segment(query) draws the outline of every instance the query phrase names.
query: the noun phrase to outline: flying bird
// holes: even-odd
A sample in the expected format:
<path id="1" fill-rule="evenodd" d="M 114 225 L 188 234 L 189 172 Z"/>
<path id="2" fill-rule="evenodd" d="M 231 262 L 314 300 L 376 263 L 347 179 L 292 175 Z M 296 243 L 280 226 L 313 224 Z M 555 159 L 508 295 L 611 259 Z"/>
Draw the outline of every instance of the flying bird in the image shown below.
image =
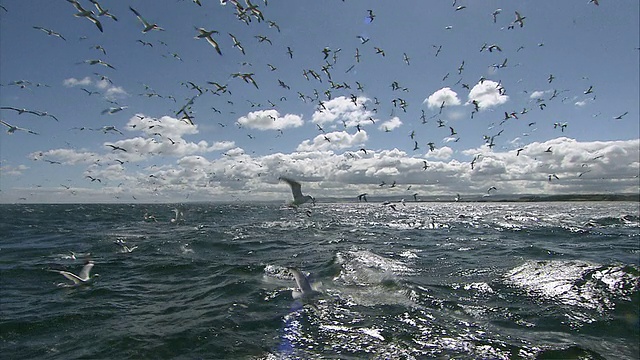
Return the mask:
<path id="1" fill-rule="evenodd" d="M 88 59 L 90 60 L 85 60 L 84 63 L 86 63 L 90 65 L 101 65 L 115 70 L 115 67 L 108 63 L 98 59 Z"/>
<path id="2" fill-rule="evenodd" d="M 233 42 L 234 42 L 233 46 L 237 48 L 244 54 L 245 54 L 244 48 L 242 47 L 240 43 L 237 39 L 233 34 L 229 33 L 230 37 L 231 37 Z"/>
<path id="3" fill-rule="evenodd" d="M 515 11 L 516 19 L 514 20 L 514 24 L 517 23 L 518 23 L 520 27 L 523 27 L 524 25 L 524 20 L 526 17 L 521 16 L 521 14 L 517 11 Z"/>
<path id="4" fill-rule="evenodd" d="M 127 150 L 121 147 L 119 147 L 115 145 L 109 144 L 104 145 L 107 146 L 111 147 L 113 151 L 118 150 L 125 152 L 127 152 Z"/>
<path id="5" fill-rule="evenodd" d="M 235 78 L 238 77 L 242 78 L 245 82 L 250 83 L 252 83 L 258 90 L 258 86 L 257 84 L 254 80 L 252 76 L 255 74 L 253 73 L 235 73 L 231 76 Z"/>
<path id="6" fill-rule="evenodd" d="M 98 11 L 98 16 L 106 16 L 111 18 L 115 21 L 119 20 L 115 17 L 115 16 L 110 13 L 109 13 L 107 9 L 103 9 L 101 5 L 95 0 L 89 0 L 90 2 L 94 4 L 94 5 Z"/>
<path id="7" fill-rule="evenodd" d="M 374 18 L 375 20 L 376 15 L 374 14 L 372 10 L 367 10 L 368 14 L 367 18 L 369 21 L 369 23 L 373 22 Z"/>
<path id="8" fill-rule="evenodd" d="M 357 196 L 359 202 L 362 201 L 368 202 L 367 197 L 366 198 L 367 194 L 368 193 L 363 193 L 359 195 L 358 194 L 358 198 Z"/>
<path id="9" fill-rule="evenodd" d="M 301 189 L 301 184 L 295 180 L 285 177 L 279 177 L 279 180 L 288 183 L 291 188 L 293 196 L 293 200 L 290 204 L 290 206 L 296 207 L 309 201 L 310 200 L 315 204 L 315 199 L 309 195 L 303 195 Z"/>
<path id="10" fill-rule="evenodd" d="M 2 120 L 0 120 L 0 123 L 5 126 L 8 127 L 7 133 L 9 134 L 13 134 L 16 131 L 24 131 L 31 134 L 38 135 L 40 135 L 38 133 L 31 130 L 15 126 L 8 123 Z"/>
<path id="11" fill-rule="evenodd" d="M 370 40 L 370 38 L 366 38 L 362 36 L 358 35 L 357 37 L 361 42 L 361 44 L 364 44 Z"/>
<path id="12" fill-rule="evenodd" d="M 144 33 L 150 32 L 148 31 L 155 30 L 164 31 L 164 29 L 160 27 L 156 24 L 152 24 L 146 21 L 140 14 L 140 13 L 130 6 L 129 7 L 129 8 L 137 17 L 144 26 L 144 27 L 142 31 Z"/>
<path id="13" fill-rule="evenodd" d="M 497 19 L 497 15 L 501 13 L 502 9 L 501 8 L 497 8 L 499 9 L 494 10 L 491 15 L 492 15 L 493 19 L 493 22 L 496 23 Z"/>
<path id="14" fill-rule="evenodd" d="M 49 29 L 44 28 L 39 26 L 33 26 L 34 29 L 37 29 L 42 31 L 46 33 L 47 35 L 54 36 L 61 38 L 61 39 L 66 41 L 66 40 L 61 34 Z"/>
<path id="15" fill-rule="evenodd" d="M 403 61 L 408 65 L 410 65 L 410 61 L 409 61 L 410 59 L 406 53 L 403 53 Z"/>
<path id="16" fill-rule="evenodd" d="M 127 108 L 127 106 L 121 106 L 117 107 L 111 107 L 102 111 L 101 114 L 113 114 L 121 111 Z"/>
<path id="17" fill-rule="evenodd" d="M 624 116 L 628 114 L 628 111 L 627 111 L 622 114 L 615 117 L 613 118 L 616 120 L 621 120 Z"/>
<path id="18" fill-rule="evenodd" d="M 199 31 L 199 35 L 198 35 L 194 38 L 199 39 L 205 38 L 210 45 L 212 45 L 219 55 L 222 55 L 222 53 L 219 46 L 217 42 L 213 39 L 212 34 L 216 33 L 217 35 L 218 31 L 214 30 L 209 31 L 203 28 L 195 28 Z"/>
<path id="19" fill-rule="evenodd" d="M 79 12 L 73 15 L 76 17 L 84 17 L 96 25 L 97 28 L 103 33 L 103 29 L 102 25 L 98 19 L 93 11 L 87 10 L 82 7 L 76 0 L 66 0 L 69 2 L 73 4 L 74 6 L 78 11 Z"/>
<path id="20" fill-rule="evenodd" d="M 90 276 L 91 269 L 93 268 L 94 264 L 91 260 L 87 260 L 85 264 L 78 275 L 72 273 L 67 271 L 61 270 L 49 270 L 49 271 L 58 273 L 62 275 L 69 280 L 73 281 L 73 284 L 59 284 L 59 286 L 68 286 L 66 287 L 74 286 L 78 286 L 90 283 L 91 280 L 100 276 L 97 274 Z"/>
<path id="21" fill-rule="evenodd" d="M 94 182 L 97 181 L 101 183 L 101 179 L 93 177 L 89 175 L 85 176 L 85 178 L 88 178 L 92 181 L 90 182 Z"/>

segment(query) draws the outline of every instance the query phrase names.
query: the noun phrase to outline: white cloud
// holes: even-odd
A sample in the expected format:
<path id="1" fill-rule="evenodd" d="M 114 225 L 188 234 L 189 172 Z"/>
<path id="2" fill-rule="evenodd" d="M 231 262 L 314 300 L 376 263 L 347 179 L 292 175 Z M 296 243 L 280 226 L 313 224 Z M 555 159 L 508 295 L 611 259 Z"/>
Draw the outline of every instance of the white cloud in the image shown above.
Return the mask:
<path id="1" fill-rule="evenodd" d="M 447 86 L 436 91 L 423 101 L 423 103 L 427 103 L 428 108 L 439 108 L 444 101 L 445 106 L 458 105 L 462 104 L 457 95 L 457 93 Z"/>
<path id="2" fill-rule="evenodd" d="M 391 131 L 397 128 L 402 125 L 402 121 L 397 117 L 393 117 L 393 118 L 382 123 L 378 128 L 379 130 L 384 131 Z"/>
<path id="3" fill-rule="evenodd" d="M 84 86 L 86 86 L 92 84 L 92 80 L 87 76 L 80 80 L 79 80 L 75 78 L 70 78 L 66 79 L 63 81 L 63 85 L 67 87 Z"/>
<path id="4" fill-rule="evenodd" d="M 539 99 L 544 98 L 546 91 L 538 91 L 531 92 L 530 99 Z"/>
<path id="5" fill-rule="evenodd" d="M 236 146 L 234 141 L 219 141 L 221 142 L 216 142 L 210 147 L 214 150 L 223 150 L 230 149 Z"/>
<path id="6" fill-rule="evenodd" d="M 508 101 L 509 97 L 500 93 L 502 87 L 499 83 L 489 80 L 485 80 L 481 82 L 478 82 L 471 90 L 468 97 L 469 99 L 468 103 L 470 103 L 474 100 L 477 101 L 480 109 L 486 109 L 503 104 Z"/>
<path id="7" fill-rule="evenodd" d="M 338 122 L 344 122 L 345 126 L 352 127 L 359 124 L 363 125 L 374 123 L 369 119 L 374 119 L 375 113 L 365 108 L 367 103 L 369 102 L 369 99 L 365 97 L 357 97 L 355 103 L 349 98 L 342 96 L 331 99 L 323 103 L 324 107 L 315 111 L 312 117 L 312 122 L 319 124 Z"/>
<path id="8" fill-rule="evenodd" d="M 352 135 L 344 131 L 337 131 L 318 135 L 312 140 L 305 140 L 297 147 L 296 151 L 304 152 L 305 151 L 320 151 L 332 149 L 339 149 L 350 148 L 356 146 L 360 146 L 368 140 L 368 136 L 365 130 L 361 130 L 356 132 Z"/>
<path id="9" fill-rule="evenodd" d="M 7 176 L 17 176 L 22 175 L 23 172 L 29 168 L 28 166 L 24 165 L 13 166 L 7 165 L 2 165 L 4 166 L 0 166 L 0 174 Z"/>
<path id="10" fill-rule="evenodd" d="M 268 110 L 263 110 L 251 112 L 246 116 L 240 117 L 237 121 L 240 125 L 255 129 L 264 130 L 272 130 L 283 129 L 293 127 L 299 127 L 303 125 L 303 121 L 300 115 L 287 114 L 281 117 L 278 111 L 273 109 Z"/>
<path id="11" fill-rule="evenodd" d="M 441 160 L 445 160 L 450 159 L 453 154 L 453 149 L 447 146 L 442 147 L 434 149 L 433 151 L 428 151 L 425 156 L 427 158 L 431 158 Z"/>
<path id="12" fill-rule="evenodd" d="M 109 100 L 115 100 L 127 97 L 129 95 L 122 87 L 116 86 L 109 86 L 104 92 L 104 97 Z"/>
<path id="13" fill-rule="evenodd" d="M 65 165 L 88 164 L 92 164 L 101 159 L 101 156 L 97 153 L 85 151 L 78 151 L 74 149 L 54 149 L 43 152 L 32 152 L 28 157 L 34 160 L 39 160 L 53 162 L 58 162 Z"/>
<path id="14" fill-rule="evenodd" d="M 129 94 L 121 87 L 115 86 L 110 82 L 106 80 L 99 80 L 94 82 L 91 78 L 87 76 L 79 80 L 75 78 L 68 78 L 62 81 L 65 87 L 73 87 L 80 86 L 87 87 L 91 85 L 96 89 L 102 91 L 104 98 L 113 101 L 127 97 Z"/>
<path id="15" fill-rule="evenodd" d="M 148 136 L 154 136 L 155 134 L 159 134 L 166 138 L 171 138 L 175 140 L 181 139 L 185 135 L 197 134 L 199 132 L 198 125 L 192 125 L 184 121 L 168 116 L 164 116 L 160 118 L 156 118 L 148 117 L 142 114 L 137 114 L 130 118 L 126 128 L 130 131 L 139 131 Z"/>

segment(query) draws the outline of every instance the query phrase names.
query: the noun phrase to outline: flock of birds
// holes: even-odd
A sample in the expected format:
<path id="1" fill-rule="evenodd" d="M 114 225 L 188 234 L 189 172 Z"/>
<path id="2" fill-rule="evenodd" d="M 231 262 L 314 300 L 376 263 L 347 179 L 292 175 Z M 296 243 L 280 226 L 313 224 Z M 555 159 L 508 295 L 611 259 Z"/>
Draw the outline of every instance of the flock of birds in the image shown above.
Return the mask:
<path id="1" fill-rule="evenodd" d="M 348 97 L 356 107 L 377 114 L 380 108 L 391 106 L 390 117 L 399 112 L 406 113 L 410 105 L 407 100 L 399 95 L 387 101 L 381 101 L 374 95 L 371 106 L 363 100 L 364 84 L 358 80 L 353 83 L 340 79 L 336 66 L 347 50 L 324 47 L 317 54 L 322 63 L 317 67 L 307 67 L 300 70 L 306 81 L 316 81 L 312 94 L 297 91 L 297 96 L 301 101 L 315 104 L 316 110 L 322 112 L 327 110 L 325 104 L 338 96 Z M 233 105 L 230 82 L 237 79 L 260 90 L 259 81 L 260 74 L 255 71 L 240 71 L 230 74 L 227 82 L 208 81 L 201 83 L 186 81 L 181 84 L 192 93 L 175 112 L 176 118 L 191 126 L 197 123 L 194 107 L 199 100 L 207 94 L 227 97 L 227 103 Z M 280 25 L 269 18 L 267 0 L 259 5 L 248 0 L 242 4 L 237 0 L 220 0 L 221 5 L 230 6 L 237 20 L 253 27 L 256 23 L 265 24 L 274 31 L 281 32 Z M 83 5 L 80 0 L 66 0 L 76 11 L 72 16 L 91 22 L 99 32 L 108 31 L 106 21 L 116 21 L 125 14 L 114 14 L 96 0 L 89 0 L 93 8 Z M 351 63 L 344 74 L 351 72 L 360 62 L 367 48 L 375 55 L 385 57 L 392 56 L 371 39 L 357 34 L 360 45 L 354 48 Z M 221 38 L 226 37 L 221 30 L 194 27 L 194 38 L 206 41 L 220 57 L 226 52 Z M 439 107 L 437 113 L 430 116 L 422 109 L 420 119 L 423 125 L 436 118 L 437 128 L 443 128 L 447 133 L 447 141 L 456 142 L 461 139 L 456 129 L 440 118 L 447 105 L 444 100 Z M 141 33 L 167 31 L 133 7 L 128 6 L 129 13 L 139 21 Z M 291 186 L 294 198 L 292 205 L 299 205 L 316 199 L 301 192 L 299 183 L 287 177 L 279 178 Z M 27 114 L 43 117 L 49 117 L 59 122 L 57 117 L 45 111 L 33 110 L 10 106 L 1 106 L 0 110 L 13 111 L 18 115 Z M 453 85 L 470 91 L 472 85 L 464 82 L 462 75 L 467 65 L 463 59 L 459 66 L 443 77 L 441 81 L 446 81 L 452 73 L 460 77 Z M 526 28 L 527 15 L 515 10 L 510 21 L 506 22 L 506 30 Z M 506 111 L 498 127 L 516 119 L 522 119 L 532 109 L 526 107 L 521 110 Z M 534 108 L 544 111 L 548 102 L 552 101 L 565 91 L 555 90 L 549 98 L 536 98 Z M 20 131 L 38 136 L 38 132 L 0 120 L 10 135 Z M 110 106 L 101 112 L 105 115 L 114 115 L 129 107 L 110 100 Z M 78 129 L 123 135 L 122 131 L 112 125 L 95 128 L 83 127 Z M 245 55 L 246 47 L 238 36 L 228 33 L 233 48 Z M 490 148 L 495 147 L 497 138 L 502 134 L 503 129 L 493 134 L 483 135 L 483 143 Z M 116 71 L 115 66 L 101 59 L 89 59 L 81 62 L 91 66 L 101 66 Z M 250 107 L 260 109 L 277 107 L 276 101 L 264 100 L 252 102 Z M 498 44 L 484 43 L 479 52 L 502 53 L 504 49 Z M 47 86 L 42 84 L 34 84 L 27 80 L 16 80 L 6 85 L 24 88 Z M 66 37 L 56 31 L 40 26 L 32 26 L 36 30 L 65 41 Z M 158 94 L 145 84 L 145 92 L 140 96 L 169 98 L 177 103 L 176 97 Z M 402 94 L 411 91 L 398 81 L 389 84 L 394 94 Z M 416 130 L 411 130 L 409 148 L 418 151 L 422 145 L 417 139 Z M 131 152 L 128 148 L 114 144 L 104 144 L 113 154 Z M 276 40 L 262 34 L 257 34 L 253 36 L 258 44 L 273 44 Z M 378 17 L 374 10 L 368 8 L 362 16 L 372 25 Z M 503 9 L 496 9 L 489 14 L 494 24 L 498 23 Z M 570 125 L 566 122 L 555 122 L 552 127 L 564 133 Z M 497 70 L 510 66 L 506 57 L 503 61 L 490 65 Z M 317 124 L 318 130 L 327 142 L 333 141 L 321 125 Z M 470 117 L 479 112 L 482 106 L 474 99 Z M 357 159 L 357 152 L 368 153 L 365 147 L 353 152 L 347 152 L 346 156 Z M 437 141 L 433 140 L 425 143 L 429 151 L 436 151 Z M 586 96 L 594 96 L 594 86 L 590 86 L 580 93 Z M 407 66 L 411 66 L 411 59 L 407 52 L 402 52 L 402 59 Z M 464 11 L 466 6 L 453 1 L 454 12 Z M 91 182 L 103 183 L 99 177 L 89 174 L 84 176 Z M 282 80 L 278 79 L 278 85 L 285 91 L 294 91 Z M 443 51 L 443 45 L 433 45 L 435 58 Z M 286 46 L 286 56 L 293 59 L 294 51 L 292 46 Z M 499 81 L 495 87 L 502 96 L 507 92 Z M 471 170 L 482 158 L 478 154 L 470 163 Z M 366 124 L 360 122 L 353 127 L 359 133 Z M 557 76 L 550 73 L 546 81 L 551 85 Z M 548 174 L 548 181 L 559 180 L 557 174 Z M 138 39 L 141 45 L 153 47 L 153 43 Z M 94 47 L 105 55 L 107 51 L 99 44 Z M 526 146 L 515 150 L 517 156 L 526 151 Z M 357 197 L 358 201 L 367 201 L 366 193 Z M 270 72 L 278 71 L 276 66 L 268 63 Z M 619 120 L 629 113 L 625 112 L 613 118 Z M 200 0 L 191 0 L 197 6 L 204 6 Z M 487 195 L 498 189 L 494 186 L 487 190 Z M 112 81 L 102 74 L 96 73 L 103 80 Z M 489 79 L 482 77 L 477 81 L 481 84 Z M 377 120 L 372 116 L 367 120 L 374 124 Z M 61 164 L 53 160 L 42 159 L 53 164 Z M 425 159 L 423 171 L 430 167 Z M 211 107 L 215 113 L 222 113 L 218 108 Z M 83 88 L 91 97 L 93 91 Z M 591 0 L 590 4 L 599 5 L 598 1 Z M 181 60 L 178 54 L 172 53 L 173 57 Z M 528 126 L 533 127 L 537 122 L 529 122 Z M 279 101 L 287 101 L 286 96 L 282 96 Z M 127 161 L 111 159 L 121 164 Z M 350 125 L 343 121 L 345 129 Z M 218 123 L 222 128 L 228 124 Z M 246 134 L 250 139 L 255 137 L 250 134 Z M 412 197 L 417 201 L 417 192 Z M 251 64 L 246 64 L 245 68 L 250 68 Z M 175 140 L 168 139 L 173 145 Z M 379 187 L 385 187 L 384 181 Z M 446 30 L 453 29 L 449 25 Z"/>
<path id="2" fill-rule="evenodd" d="M 91 271 L 95 264 L 91 259 L 89 254 L 85 254 L 85 263 L 81 270 L 77 275 L 67 270 L 47 269 L 50 271 L 60 274 L 72 282 L 70 283 L 59 283 L 58 287 L 74 287 L 91 284 L 100 274 L 95 274 L 91 277 Z M 309 298 L 319 294 L 316 288 L 313 288 L 308 278 L 303 272 L 296 268 L 292 267 L 288 267 L 287 269 L 296 281 L 297 289 L 292 290 L 292 295 L 293 299 Z M 294 208 L 310 201 L 315 203 L 315 199 L 309 195 L 303 195 L 301 189 L 301 184 L 295 180 L 285 177 L 281 177 L 278 179 L 288 184 L 291 188 L 293 196 L 293 200 L 288 205 Z M 130 246 L 122 239 L 118 239 L 114 242 L 120 247 L 120 253 L 130 253 L 137 249 L 137 245 Z M 184 222 L 184 213 L 176 207 L 173 211 L 175 216 L 169 220 L 171 224 L 180 224 Z M 150 221 L 157 222 L 156 216 L 145 212 L 144 217 L 144 221 Z M 65 255 L 64 258 L 76 260 L 77 256 L 74 252 L 70 252 L 70 255 Z"/>

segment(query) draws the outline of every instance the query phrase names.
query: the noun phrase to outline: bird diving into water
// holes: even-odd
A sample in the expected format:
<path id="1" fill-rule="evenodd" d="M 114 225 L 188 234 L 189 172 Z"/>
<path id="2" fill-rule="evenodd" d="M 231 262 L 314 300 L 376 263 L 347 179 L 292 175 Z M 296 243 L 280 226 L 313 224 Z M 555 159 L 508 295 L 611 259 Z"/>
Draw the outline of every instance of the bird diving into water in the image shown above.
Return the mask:
<path id="1" fill-rule="evenodd" d="M 315 200 L 312 196 L 308 195 L 303 195 L 301 189 L 301 184 L 295 180 L 285 177 L 279 177 L 279 180 L 288 183 L 291 188 L 294 200 L 288 205 L 295 207 L 310 201 L 315 204 Z"/>
<path id="2" fill-rule="evenodd" d="M 295 268 L 289 267 L 291 268 L 287 268 L 291 273 L 295 279 L 297 286 L 297 290 L 292 291 L 292 297 L 295 299 L 299 299 L 305 297 L 311 297 L 315 295 L 319 294 L 319 292 L 313 289 L 307 277 L 299 270 Z"/>

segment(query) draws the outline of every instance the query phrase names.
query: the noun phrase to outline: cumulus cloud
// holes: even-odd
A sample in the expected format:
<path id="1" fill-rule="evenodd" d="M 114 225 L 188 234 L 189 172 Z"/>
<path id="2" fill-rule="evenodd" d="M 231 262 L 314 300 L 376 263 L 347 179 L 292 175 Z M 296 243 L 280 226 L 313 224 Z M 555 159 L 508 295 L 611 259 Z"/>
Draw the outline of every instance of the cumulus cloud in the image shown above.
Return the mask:
<path id="1" fill-rule="evenodd" d="M 445 106 L 458 105 L 462 104 L 458 97 L 456 92 L 452 90 L 448 87 L 444 87 L 436 91 L 423 101 L 423 103 L 427 103 L 428 108 L 439 108 L 444 101 Z"/>
<path id="2" fill-rule="evenodd" d="M 143 114 L 137 114 L 130 118 L 127 124 L 127 129 L 130 131 L 139 131 L 148 136 L 152 136 L 159 134 L 166 138 L 173 138 L 173 140 L 181 139 L 185 135 L 197 134 L 199 132 L 198 125 L 192 125 L 184 121 L 168 116 L 164 116 L 160 118 L 156 118 L 148 117 Z"/>
<path id="3" fill-rule="evenodd" d="M 468 96 L 468 104 L 476 100 L 480 109 L 486 109 L 506 103 L 510 97 L 501 93 L 502 86 L 498 83 L 490 80 L 483 80 L 485 81 L 478 82 L 471 90 Z"/>
<path id="4" fill-rule="evenodd" d="M 101 91 L 105 99 L 115 101 L 115 100 L 124 98 L 129 95 L 124 88 L 114 85 L 110 82 L 106 80 L 99 80 L 94 82 L 91 78 L 87 76 L 81 79 L 72 78 L 68 78 L 62 81 L 65 87 L 73 87 L 80 86 L 87 87 L 92 86 L 97 90 Z"/>
<path id="5" fill-rule="evenodd" d="M 346 126 L 351 127 L 361 124 L 372 124 L 371 118 L 375 120 L 375 113 L 366 109 L 366 103 L 370 100 L 365 97 L 357 97 L 355 103 L 349 98 L 342 96 L 331 99 L 323 103 L 323 107 L 315 111 L 312 117 L 312 123 L 321 124 L 339 122 L 343 122 Z"/>
<path id="6" fill-rule="evenodd" d="M 251 112 L 246 116 L 240 117 L 237 121 L 240 125 L 259 130 L 275 130 L 295 127 L 299 127 L 303 125 L 303 121 L 300 115 L 287 114 L 281 117 L 278 111 L 273 109 L 268 110 L 263 110 Z"/>
<path id="7" fill-rule="evenodd" d="M 542 91 L 538 90 L 533 92 L 530 94 L 530 99 L 540 99 L 544 98 L 544 97 L 547 92 L 548 91 Z"/>
<path id="8" fill-rule="evenodd" d="M 215 142 L 211 147 L 211 149 L 216 150 L 223 150 L 230 149 L 236 146 L 234 141 L 221 141 L 219 142 Z"/>
<path id="9" fill-rule="evenodd" d="M 350 134 L 344 131 L 337 131 L 318 135 L 312 140 L 305 140 L 298 146 L 296 150 L 301 152 L 308 151 L 322 151 L 332 149 L 339 149 L 350 148 L 356 146 L 360 146 L 368 140 L 368 136 L 366 131 L 362 130 L 354 133 L 355 134 Z"/>
<path id="10" fill-rule="evenodd" d="M 67 87 L 84 86 L 90 85 L 93 83 L 91 79 L 87 76 L 82 79 L 79 80 L 75 78 L 68 78 L 63 81 L 63 85 Z"/>
<path id="11" fill-rule="evenodd" d="M 434 149 L 433 151 L 430 151 L 426 153 L 425 157 L 434 159 L 445 160 L 450 159 L 453 154 L 453 149 L 447 146 L 442 147 Z"/>
<path id="12" fill-rule="evenodd" d="M 24 165 L 13 166 L 7 165 L 2 165 L 4 166 L 0 166 L 0 174 L 8 176 L 17 176 L 22 175 L 23 172 L 29 168 L 28 166 Z"/>
<path id="13" fill-rule="evenodd" d="M 60 163 L 65 165 L 88 164 L 94 163 L 102 157 L 98 153 L 71 149 L 52 149 L 44 152 L 35 152 L 30 154 L 29 157 L 34 160 L 40 160 L 50 162 L 53 164 Z"/>
<path id="14" fill-rule="evenodd" d="M 397 117 L 393 117 L 393 118 L 382 123 L 378 128 L 379 130 L 384 131 L 391 131 L 397 128 L 402 125 L 402 121 Z"/>
<path id="15" fill-rule="evenodd" d="M 117 86 L 109 86 L 104 92 L 104 97 L 109 100 L 115 100 L 127 97 L 128 93 L 121 87 Z"/>

